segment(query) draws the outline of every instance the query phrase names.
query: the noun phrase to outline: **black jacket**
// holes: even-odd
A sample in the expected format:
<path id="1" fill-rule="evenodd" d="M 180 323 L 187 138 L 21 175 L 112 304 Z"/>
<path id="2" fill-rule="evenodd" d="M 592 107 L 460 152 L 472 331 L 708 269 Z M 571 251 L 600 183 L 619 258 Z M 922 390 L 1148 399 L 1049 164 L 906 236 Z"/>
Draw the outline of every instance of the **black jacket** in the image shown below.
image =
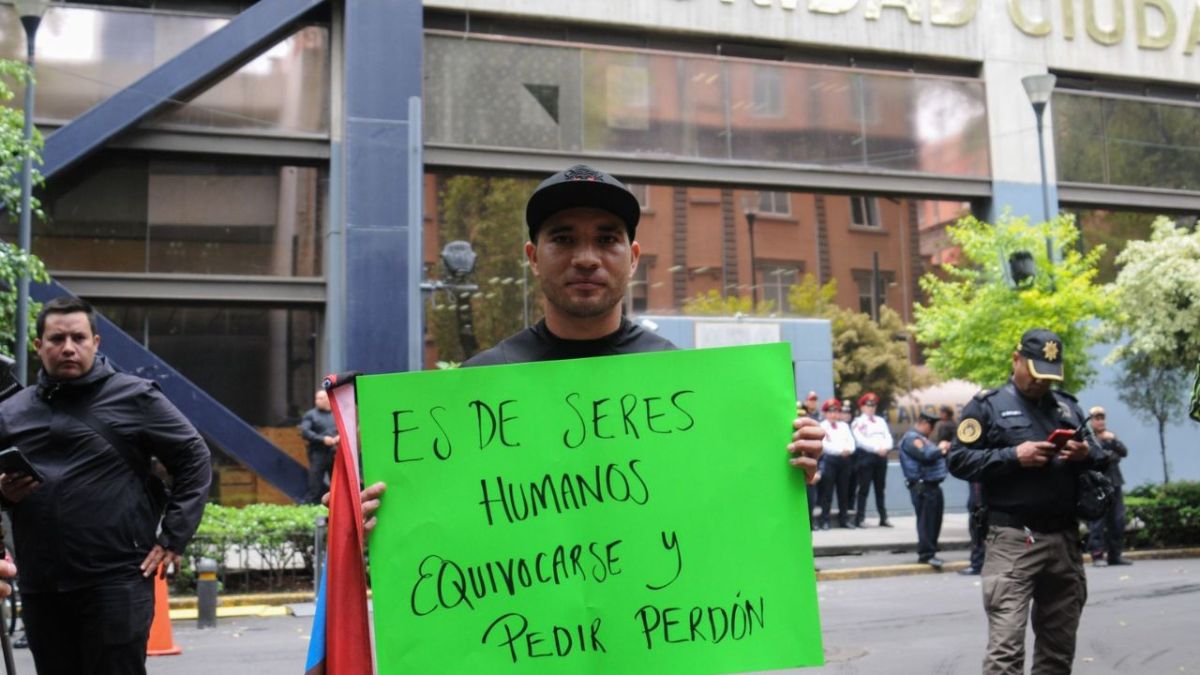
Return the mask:
<path id="1" fill-rule="evenodd" d="M 305 413 L 299 426 L 301 436 L 307 442 L 308 452 L 313 453 L 334 453 L 334 447 L 325 445 L 324 440 L 325 436 L 334 437 L 339 436 L 332 410 L 324 411 L 314 407 Z"/>
<path id="2" fill-rule="evenodd" d="M 622 317 L 619 328 L 613 334 L 594 340 L 567 340 L 554 335 L 547 327 L 544 320 L 507 338 L 492 348 L 479 353 L 462 364 L 466 367 L 548 361 L 672 350 L 677 348 L 668 340 Z"/>
<path id="3" fill-rule="evenodd" d="M 140 575 L 139 565 L 155 543 L 181 554 L 201 521 L 211 479 L 210 451 L 196 431 L 152 381 L 117 372 L 99 355 L 89 373 L 74 380 L 53 380 L 40 371 L 38 386 L 26 388 L 0 404 L 0 448 L 15 444 L 47 480 L 18 504 L 5 506 L 11 510 L 21 586 L 24 592 L 69 591 Z M 151 455 L 157 457 L 173 479 L 172 493 L 163 519 L 161 534 L 155 534 L 160 522 L 141 479 L 121 454 L 85 423 L 63 411 L 64 406 L 80 404 L 139 451 L 148 467 Z"/>
<path id="4" fill-rule="evenodd" d="M 965 406 L 948 458 L 950 472 L 959 479 L 983 483 L 984 502 L 992 509 L 1019 516 L 1062 517 L 1075 515 L 1077 475 L 1084 469 L 1103 468 L 1102 452 L 1092 443 L 1088 459 L 1080 462 L 1065 462 L 1057 458 L 1041 468 L 1022 468 L 1018 462 L 1016 447 L 1026 441 L 1043 441 L 1057 428 L 1078 428 L 1085 418 L 1075 398 L 1055 389 L 1040 401 L 1031 401 L 1022 396 L 1011 380 L 999 389 L 981 391 Z"/>

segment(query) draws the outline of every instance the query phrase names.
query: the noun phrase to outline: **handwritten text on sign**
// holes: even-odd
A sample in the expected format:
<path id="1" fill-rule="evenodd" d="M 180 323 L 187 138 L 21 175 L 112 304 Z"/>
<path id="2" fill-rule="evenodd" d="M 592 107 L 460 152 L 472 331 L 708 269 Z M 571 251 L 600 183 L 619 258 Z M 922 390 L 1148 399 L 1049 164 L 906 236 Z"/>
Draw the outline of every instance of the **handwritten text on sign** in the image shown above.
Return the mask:
<path id="1" fill-rule="evenodd" d="M 729 673 L 820 664 L 822 655 L 803 479 L 786 461 L 795 397 L 788 345 L 775 344 L 359 378 L 358 392 L 365 481 L 385 480 L 389 487 L 369 546 L 379 673 Z"/>

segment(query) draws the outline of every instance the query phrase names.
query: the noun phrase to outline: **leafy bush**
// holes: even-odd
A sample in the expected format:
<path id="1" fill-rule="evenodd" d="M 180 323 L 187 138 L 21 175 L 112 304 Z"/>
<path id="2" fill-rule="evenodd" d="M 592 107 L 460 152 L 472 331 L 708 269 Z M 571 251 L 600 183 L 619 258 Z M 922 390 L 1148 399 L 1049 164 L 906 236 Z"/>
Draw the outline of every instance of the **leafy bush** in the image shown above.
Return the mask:
<path id="1" fill-rule="evenodd" d="M 326 513 L 325 507 L 314 505 L 253 504 L 242 508 L 226 507 L 211 503 L 206 506 L 204 516 L 186 553 L 186 563 L 175 579 L 176 588 L 184 592 L 191 591 L 195 567 L 203 557 L 218 562 L 220 579 L 223 585 L 229 585 L 229 572 L 241 572 L 243 586 L 247 586 L 250 578 L 257 571 L 265 572 L 267 589 L 273 590 L 281 586 L 287 573 L 310 578 L 314 551 L 314 523 L 316 518 Z"/>
<path id="2" fill-rule="evenodd" d="M 1126 497 L 1127 519 L 1140 521 L 1142 526 L 1129 534 L 1131 544 L 1136 547 L 1172 547 L 1200 545 L 1200 482 L 1176 482 L 1165 485 L 1143 485 L 1129 492 Z"/>

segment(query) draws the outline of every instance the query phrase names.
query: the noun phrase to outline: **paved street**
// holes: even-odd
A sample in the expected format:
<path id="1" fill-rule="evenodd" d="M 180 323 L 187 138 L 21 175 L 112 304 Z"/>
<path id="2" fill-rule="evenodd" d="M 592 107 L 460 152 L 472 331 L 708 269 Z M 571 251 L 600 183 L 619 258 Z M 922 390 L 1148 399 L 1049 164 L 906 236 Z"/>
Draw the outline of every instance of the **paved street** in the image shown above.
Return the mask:
<path id="1" fill-rule="evenodd" d="M 804 673 L 913 675 L 978 673 L 986 632 L 977 577 L 942 574 L 820 583 L 819 590 L 828 665 Z M 1200 643 L 1195 637 L 1197 603 L 1200 599 L 1200 559 L 1141 561 L 1127 568 L 1088 568 L 1090 594 L 1081 629 L 1075 673 L 1200 673 Z M 301 675 L 311 619 L 288 617 L 223 620 L 217 630 L 197 631 L 191 621 L 175 623 L 175 638 L 184 655 L 150 659 L 149 672 L 155 675 L 196 675 L 214 673 L 251 673 L 255 675 Z M 32 663 L 26 650 L 17 650 L 18 672 L 33 673 Z"/>

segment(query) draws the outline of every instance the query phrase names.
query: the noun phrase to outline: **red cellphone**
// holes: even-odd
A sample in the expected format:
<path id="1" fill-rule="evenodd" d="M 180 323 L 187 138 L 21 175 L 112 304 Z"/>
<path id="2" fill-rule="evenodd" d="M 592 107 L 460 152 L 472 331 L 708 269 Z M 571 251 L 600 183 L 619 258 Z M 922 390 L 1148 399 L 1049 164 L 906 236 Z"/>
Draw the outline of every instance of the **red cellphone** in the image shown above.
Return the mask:
<path id="1" fill-rule="evenodd" d="M 1057 429 L 1051 433 L 1047 440 L 1047 441 L 1055 446 L 1055 448 L 1060 449 L 1064 448 L 1067 442 L 1076 436 L 1077 431 L 1073 429 Z"/>

